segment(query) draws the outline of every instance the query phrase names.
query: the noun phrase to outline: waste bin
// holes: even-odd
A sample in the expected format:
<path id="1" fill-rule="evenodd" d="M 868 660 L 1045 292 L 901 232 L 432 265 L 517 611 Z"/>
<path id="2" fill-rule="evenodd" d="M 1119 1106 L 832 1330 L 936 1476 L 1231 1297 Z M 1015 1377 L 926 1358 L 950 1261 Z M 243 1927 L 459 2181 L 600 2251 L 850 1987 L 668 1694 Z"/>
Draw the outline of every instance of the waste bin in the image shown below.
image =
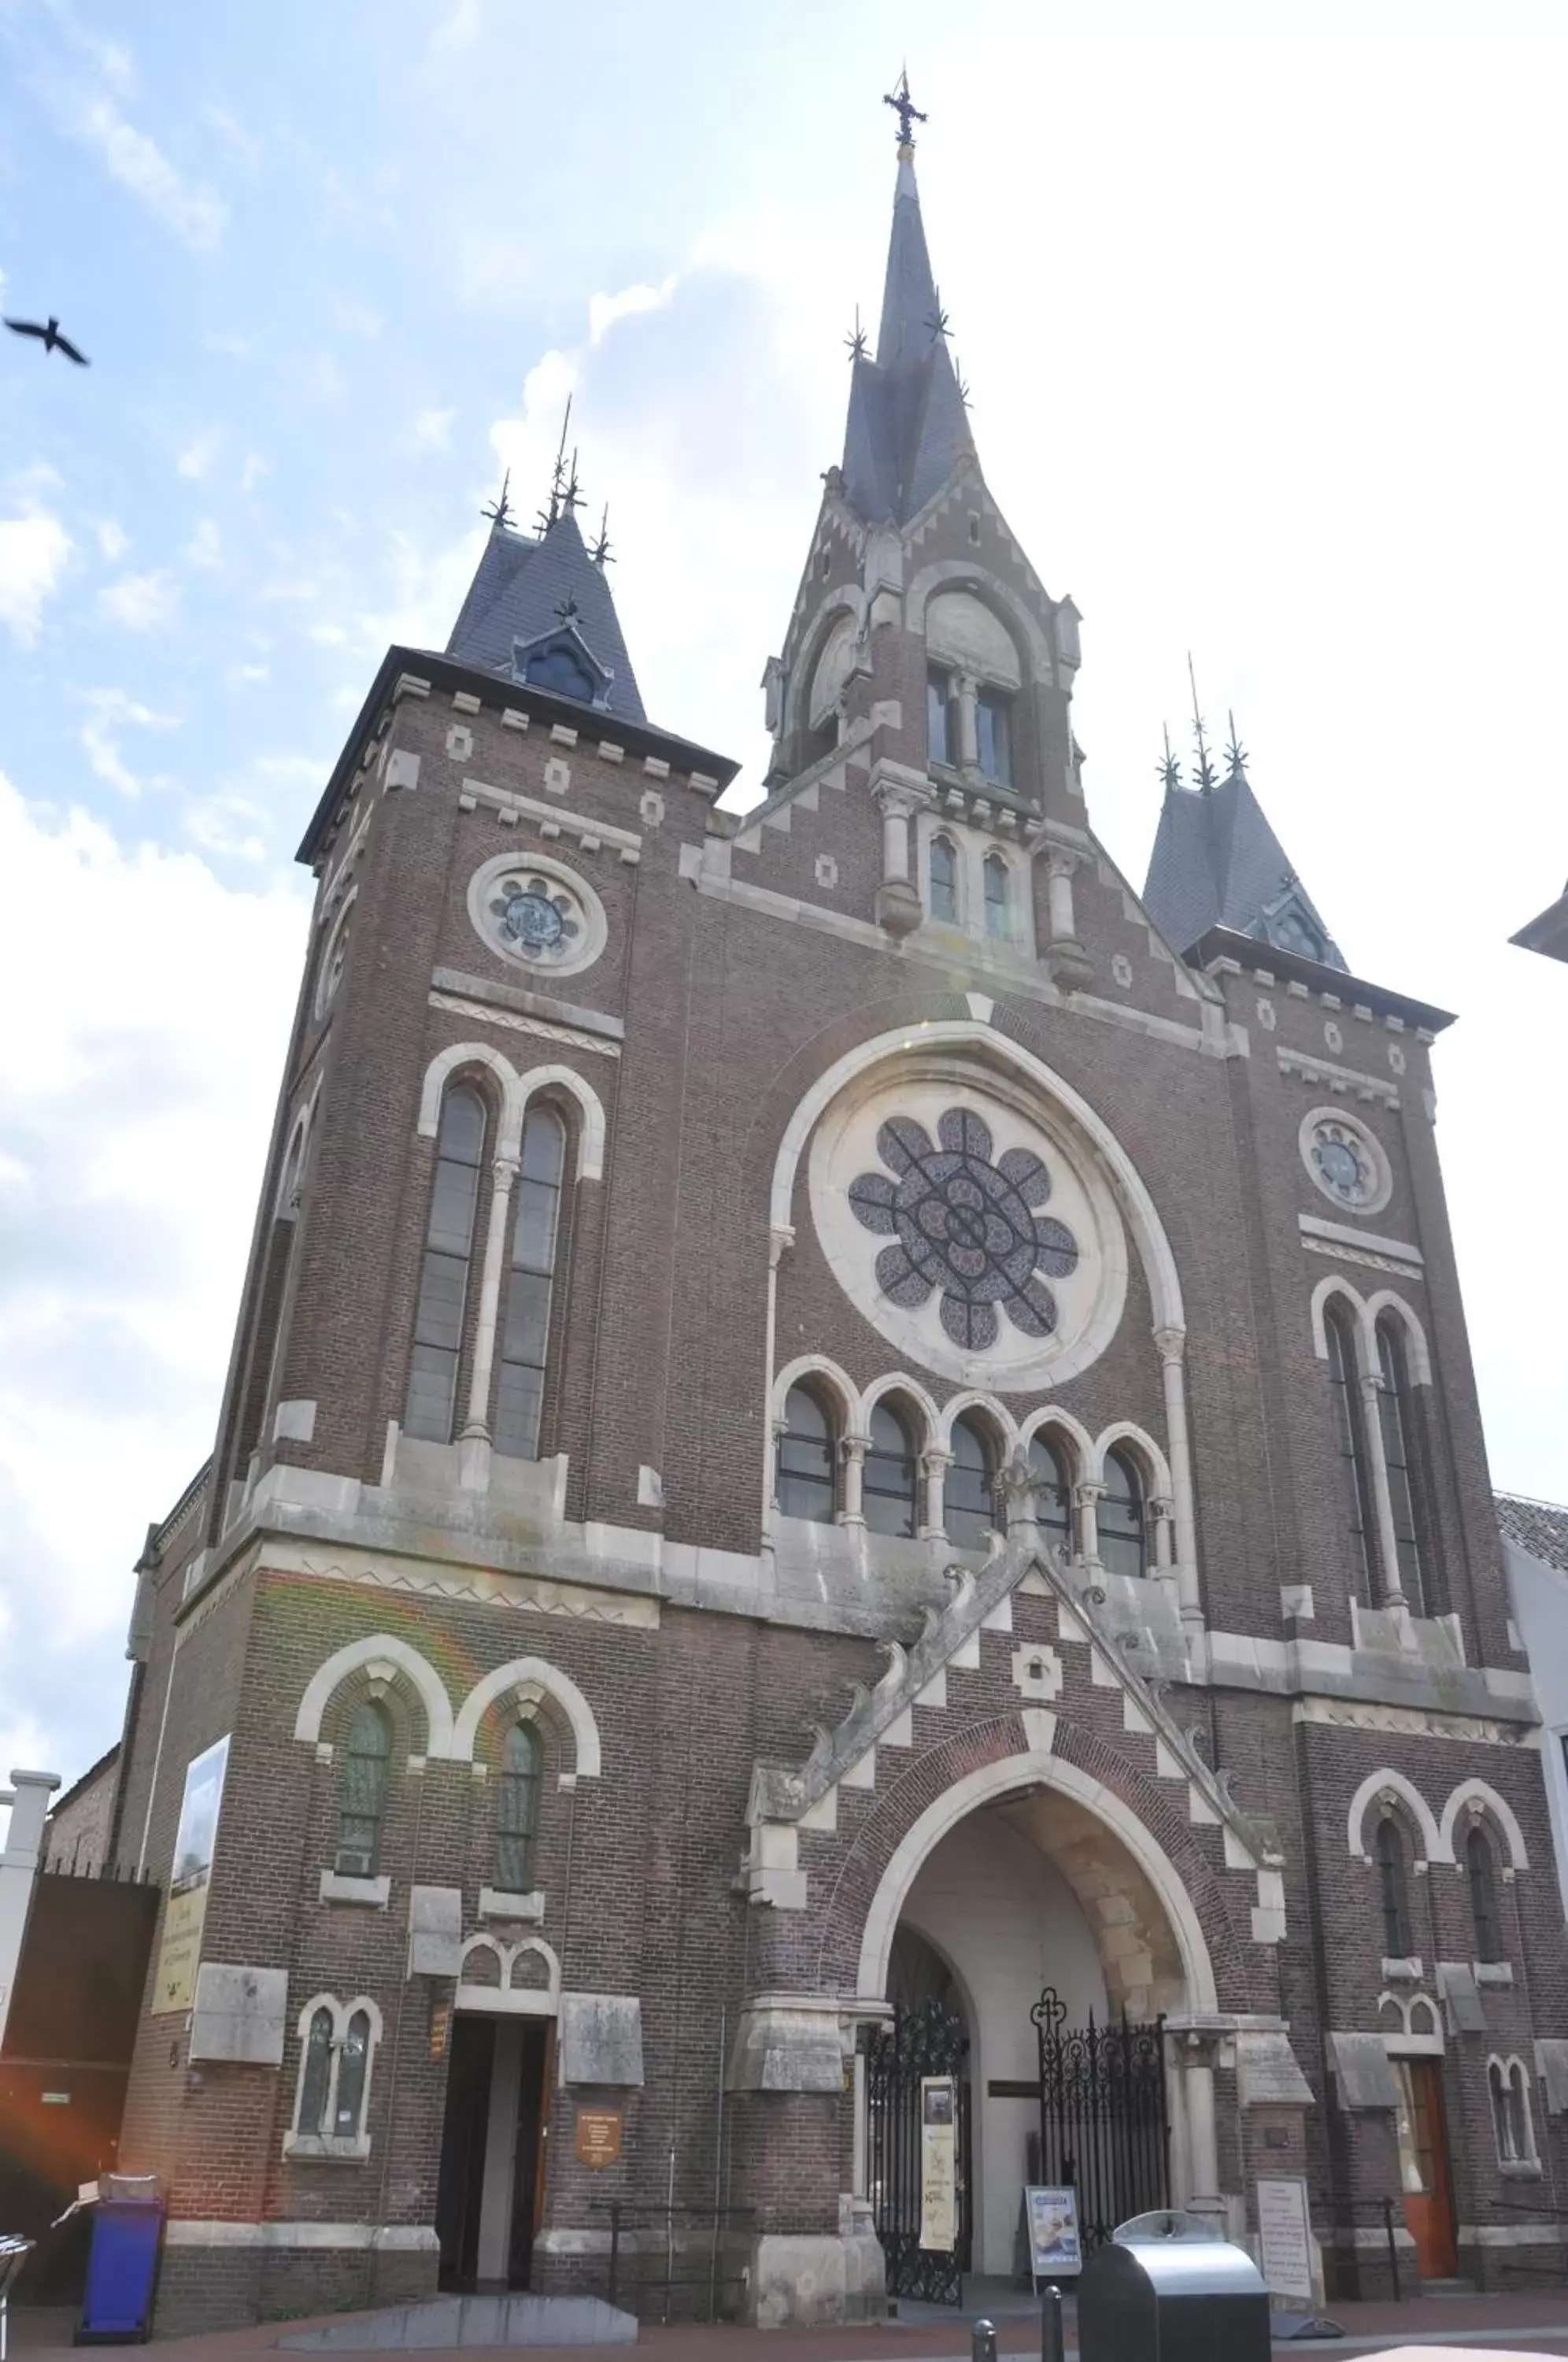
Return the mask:
<path id="1" fill-rule="evenodd" d="M 75 2345 L 137 2343 L 147 2339 L 165 2211 L 157 2177 L 105 2173 L 99 2180 L 82 2317 L 75 2334 Z"/>
<path id="2" fill-rule="evenodd" d="M 1178 2213 L 1161 2212 L 1134 2218 L 1115 2230 L 1111 2243 L 1087 2257 L 1077 2288 L 1077 2331 L 1080 2362 L 1270 2362 L 1270 2304 L 1266 2286 L 1245 2250 L 1215 2235 L 1209 2224 Z"/>

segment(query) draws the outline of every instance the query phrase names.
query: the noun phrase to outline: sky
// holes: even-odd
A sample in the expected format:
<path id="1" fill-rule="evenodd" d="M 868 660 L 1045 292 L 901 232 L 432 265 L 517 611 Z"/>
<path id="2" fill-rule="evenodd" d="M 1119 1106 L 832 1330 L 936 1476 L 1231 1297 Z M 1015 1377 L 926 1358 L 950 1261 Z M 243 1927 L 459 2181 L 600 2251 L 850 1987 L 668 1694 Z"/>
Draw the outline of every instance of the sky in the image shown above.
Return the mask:
<path id="1" fill-rule="evenodd" d="M 1053 596 L 1072 592 L 1086 619 L 1077 710 L 1092 823 L 1129 876 L 1141 880 L 1157 815 L 1161 726 L 1189 745 L 1188 651 L 1212 736 L 1233 711 L 1255 789 L 1355 972 L 1461 1013 L 1438 1049 L 1439 1129 L 1495 1481 L 1568 1500 L 1568 1267 L 1561 1243 L 1568 970 L 1508 946 L 1568 873 L 1561 678 L 1568 620 L 1562 103 L 1568 28 L 1557 6 L 1342 5 L 1162 5 L 808 0 L 777 11 L 695 0 L 350 0 L 233 11 L 137 0 L 0 0 L 0 301 L 10 315 L 60 316 L 92 368 L 0 337 L 0 1761 L 78 1773 L 118 1735 L 134 1560 L 209 1449 L 310 905 L 293 849 L 386 645 L 445 642 L 504 467 L 525 513 L 542 501 L 567 394 L 591 524 L 607 500 L 615 598 L 652 718 L 762 771 L 762 665 L 781 640 L 847 395 L 846 335 L 878 306 L 896 160 L 884 93 L 908 61 L 925 222 L 988 484 Z"/>

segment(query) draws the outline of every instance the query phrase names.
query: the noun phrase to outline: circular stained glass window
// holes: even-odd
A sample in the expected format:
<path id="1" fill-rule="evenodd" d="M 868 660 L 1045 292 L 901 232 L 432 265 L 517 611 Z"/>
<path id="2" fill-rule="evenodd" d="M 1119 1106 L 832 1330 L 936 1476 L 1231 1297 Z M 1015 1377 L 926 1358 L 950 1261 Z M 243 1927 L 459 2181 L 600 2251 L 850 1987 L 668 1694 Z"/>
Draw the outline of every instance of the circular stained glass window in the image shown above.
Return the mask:
<path id="1" fill-rule="evenodd" d="M 549 857 L 541 855 L 522 863 L 507 855 L 485 864 L 470 882 L 468 905 L 474 924 L 491 949 L 521 968 L 537 973 L 569 974 L 591 965 L 602 951 L 608 930 L 601 900 L 585 881 Z"/>
<path id="2" fill-rule="evenodd" d="M 1386 1203 L 1392 1189 L 1391 1169 L 1383 1149 L 1370 1131 L 1356 1119 L 1332 1110 L 1317 1110 L 1302 1123 L 1301 1144 L 1304 1162 L 1320 1190 L 1340 1207 L 1361 1213 L 1375 1211 Z"/>

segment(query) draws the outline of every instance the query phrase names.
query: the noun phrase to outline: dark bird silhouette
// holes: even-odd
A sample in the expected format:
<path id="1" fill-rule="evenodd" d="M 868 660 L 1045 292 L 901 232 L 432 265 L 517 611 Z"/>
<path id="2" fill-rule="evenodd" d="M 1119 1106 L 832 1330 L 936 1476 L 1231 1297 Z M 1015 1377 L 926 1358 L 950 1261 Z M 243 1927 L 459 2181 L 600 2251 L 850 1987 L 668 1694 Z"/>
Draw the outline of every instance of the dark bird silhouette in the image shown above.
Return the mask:
<path id="1" fill-rule="evenodd" d="M 4 325 L 14 333 L 39 340 L 47 352 L 59 350 L 73 362 L 83 366 L 89 365 L 87 358 L 61 330 L 58 318 L 52 315 L 44 324 L 5 317 Z"/>

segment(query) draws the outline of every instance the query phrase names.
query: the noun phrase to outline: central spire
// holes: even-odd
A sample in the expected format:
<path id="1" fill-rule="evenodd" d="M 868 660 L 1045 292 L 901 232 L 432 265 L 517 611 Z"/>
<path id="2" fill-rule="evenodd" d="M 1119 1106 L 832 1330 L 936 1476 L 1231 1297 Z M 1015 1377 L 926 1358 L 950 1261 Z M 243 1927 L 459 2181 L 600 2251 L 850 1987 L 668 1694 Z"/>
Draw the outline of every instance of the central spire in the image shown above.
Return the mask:
<path id="1" fill-rule="evenodd" d="M 866 522 L 906 524 L 946 483 L 971 446 L 962 392 L 948 348 L 949 323 L 941 304 L 929 257 L 915 176 L 911 123 L 927 118 L 911 104 L 906 74 L 886 101 L 900 116 L 892 228 L 875 359 L 867 357 L 860 337 L 852 340 L 853 375 L 843 464 L 845 495 Z"/>

